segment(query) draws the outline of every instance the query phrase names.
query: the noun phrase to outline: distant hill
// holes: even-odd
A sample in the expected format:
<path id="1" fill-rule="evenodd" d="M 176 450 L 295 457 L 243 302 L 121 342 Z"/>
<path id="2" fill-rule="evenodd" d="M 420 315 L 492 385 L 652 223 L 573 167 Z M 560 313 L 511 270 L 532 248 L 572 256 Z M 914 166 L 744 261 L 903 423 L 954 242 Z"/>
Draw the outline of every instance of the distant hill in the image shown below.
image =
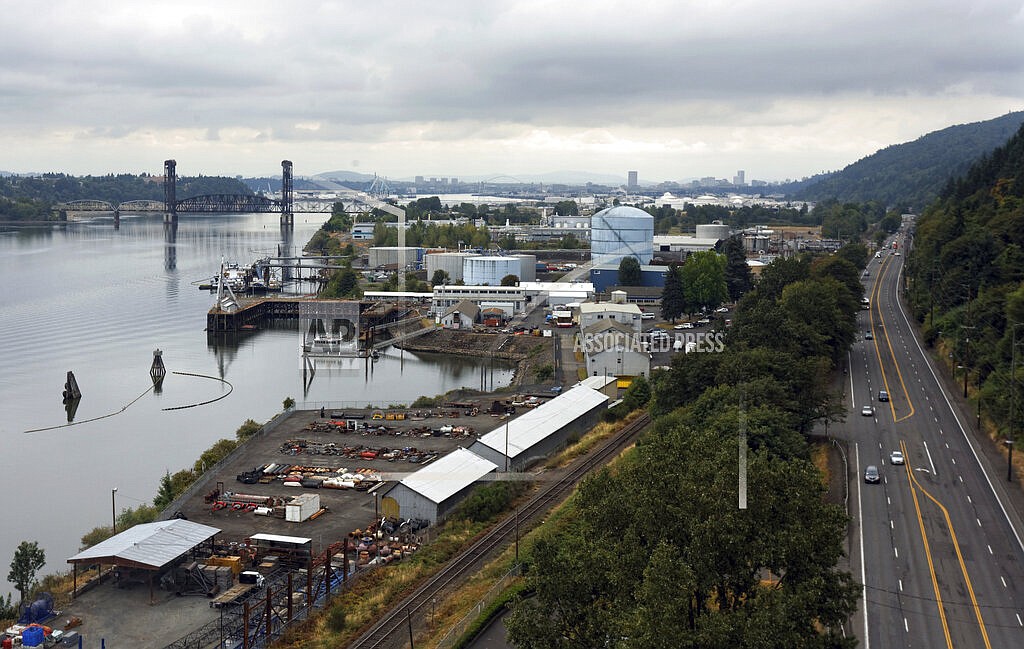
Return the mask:
<path id="1" fill-rule="evenodd" d="M 888 206 L 903 205 L 919 211 L 934 200 L 951 179 L 963 175 L 978 158 L 1005 144 L 1024 122 L 1024 112 L 1018 111 L 987 121 L 953 126 L 927 134 L 911 142 L 889 146 L 846 167 L 794 193 L 793 199 L 818 201 L 833 198 L 846 202 L 876 201 Z"/>

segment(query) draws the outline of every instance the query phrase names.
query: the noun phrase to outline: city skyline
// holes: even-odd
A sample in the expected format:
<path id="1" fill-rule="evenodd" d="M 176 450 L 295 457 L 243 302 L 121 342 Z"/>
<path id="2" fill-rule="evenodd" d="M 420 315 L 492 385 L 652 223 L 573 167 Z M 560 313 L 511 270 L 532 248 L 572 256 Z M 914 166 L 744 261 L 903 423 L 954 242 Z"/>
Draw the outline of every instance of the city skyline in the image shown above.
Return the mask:
<path id="1" fill-rule="evenodd" d="M 294 161 L 297 176 L 343 169 L 393 178 L 482 176 L 575 171 L 624 177 L 627 170 L 640 170 L 642 184 L 712 176 L 729 179 L 741 168 L 749 179 L 779 181 L 835 171 L 881 149 L 956 124 L 984 121 L 1024 107 L 1024 13 L 1021 0 L 968 3 L 910 1 L 896 4 L 872 1 L 829 7 L 803 0 L 778 3 L 606 2 L 580 8 L 503 0 L 443 8 L 398 0 L 380 6 L 319 2 L 288 6 L 263 1 L 108 3 L 101 12 L 77 2 L 57 0 L 41 5 L 9 3 L 4 14 L 12 28 L 0 48 L 0 134 L 5 144 L 0 169 L 16 173 L 62 171 L 75 175 L 160 172 L 163 159 L 176 158 L 186 174 L 273 176 L 282 158 Z"/>

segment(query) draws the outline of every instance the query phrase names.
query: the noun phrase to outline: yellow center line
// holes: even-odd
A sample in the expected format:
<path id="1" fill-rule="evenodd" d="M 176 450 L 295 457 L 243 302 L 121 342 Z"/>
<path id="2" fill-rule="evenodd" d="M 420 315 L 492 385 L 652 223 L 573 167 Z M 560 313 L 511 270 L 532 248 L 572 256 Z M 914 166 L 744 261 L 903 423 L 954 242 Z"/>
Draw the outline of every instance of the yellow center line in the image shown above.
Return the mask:
<path id="1" fill-rule="evenodd" d="M 943 605 L 941 593 L 939 587 L 932 557 L 930 550 L 930 546 L 925 528 L 916 490 L 914 486 L 916 482 L 911 471 L 906 446 L 901 439 L 900 446 L 905 458 L 904 467 L 908 476 L 910 488 L 926 556 L 930 577 L 932 582 L 939 614 L 946 643 L 948 649 L 953 649 L 949 628 Z"/>
<path id="2" fill-rule="evenodd" d="M 895 423 L 908 419 L 914 415 L 916 411 L 914 407 L 892 347 L 891 340 L 888 334 L 888 327 L 882 326 L 882 330 L 893 366 L 896 371 L 902 390 L 910 410 L 907 415 L 897 418 L 894 403 L 890 396 L 889 407 Z M 890 257 L 886 256 L 880 272 L 873 282 L 871 294 L 871 301 L 873 305 L 877 305 L 877 299 L 881 288 L 882 278 L 888 272 Z M 885 367 L 879 347 L 876 341 L 874 346 L 879 364 L 883 382 L 887 393 L 892 394 L 887 378 Z M 874 306 L 869 312 L 869 321 L 873 336 L 877 340 L 877 335 L 875 335 L 874 314 Z M 880 324 L 884 323 L 884 318 L 879 307 L 878 316 Z"/>
<path id="3" fill-rule="evenodd" d="M 918 482 L 907 464 L 906 466 L 908 475 L 916 487 L 936 505 L 943 513 L 965 582 L 986 649 L 992 649 L 983 619 L 963 557 L 952 522 L 947 509 Z M 904 457 L 907 457 L 905 446 L 901 440 L 901 447 L 904 452 Z"/>

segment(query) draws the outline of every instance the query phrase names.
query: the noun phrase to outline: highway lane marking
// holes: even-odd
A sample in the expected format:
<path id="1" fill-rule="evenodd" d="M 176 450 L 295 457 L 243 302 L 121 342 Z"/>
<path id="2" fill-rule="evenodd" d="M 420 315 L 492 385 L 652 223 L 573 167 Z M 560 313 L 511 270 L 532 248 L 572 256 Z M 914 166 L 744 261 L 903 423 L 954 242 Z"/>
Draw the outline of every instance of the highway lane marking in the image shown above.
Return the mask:
<path id="1" fill-rule="evenodd" d="M 972 604 L 981 635 L 986 649 L 992 649 L 984 622 L 963 557 L 956 533 L 947 509 L 918 482 L 907 464 L 907 473 L 912 481 L 911 490 L 917 505 L 916 493 L 913 487 L 915 486 L 940 509 L 943 514 L 950 536 Z M 924 532 L 923 519 L 920 519 L 922 533 Z M 930 554 L 926 547 L 926 552 L 929 556 L 929 563 L 931 567 Z M 901 446 L 905 446 L 901 440 Z M 980 527 L 980 520 L 977 521 Z M 920 518 L 920 508 L 918 514 Z M 936 591 L 938 595 L 936 582 Z"/>
<path id="2" fill-rule="evenodd" d="M 890 520 L 890 526 L 893 531 L 894 529 L 894 524 L 893 520 Z"/>
<path id="3" fill-rule="evenodd" d="M 968 502 L 972 504 L 973 504 L 973 502 L 970 496 L 968 494 L 966 497 Z"/>
<path id="4" fill-rule="evenodd" d="M 1003 576 L 1000 576 L 1000 579 L 1002 583 L 1004 588 L 1007 588 L 1007 584 Z"/>
<path id="5" fill-rule="evenodd" d="M 991 545 L 987 545 L 987 548 L 990 554 L 990 555 L 994 555 L 994 553 L 991 547 Z"/>
<path id="6" fill-rule="evenodd" d="M 1022 619 L 1019 613 L 1018 613 L 1016 614 L 1015 614 L 1017 619 L 1020 626 L 1024 627 L 1024 621 L 1022 621 Z"/>
<path id="7" fill-rule="evenodd" d="M 900 558 L 899 557 L 898 548 L 894 545 L 893 550 L 894 548 L 894 554 L 896 559 Z"/>
<path id="8" fill-rule="evenodd" d="M 905 630 L 908 634 L 909 632 L 909 628 L 908 624 L 907 619 L 908 618 L 904 617 L 904 622 Z"/>
<path id="9" fill-rule="evenodd" d="M 979 527 L 983 527 L 982 526 L 981 522 L 979 518 L 976 518 L 976 521 Z"/>
<path id="10" fill-rule="evenodd" d="M 899 363 L 896 359 L 891 339 L 888 333 L 888 327 L 882 326 L 882 331 L 889 351 L 889 355 L 892 360 L 892 365 L 895 369 L 910 410 L 908 414 L 902 417 L 896 417 L 895 403 L 890 400 L 889 405 L 894 423 L 908 419 L 915 414 L 915 409 L 905 382 Z M 876 302 L 881 289 L 881 282 L 888 270 L 888 263 L 884 263 L 882 268 L 875 280 L 872 289 L 872 302 Z M 891 393 L 880 350 L 876 341 L 875 350 L 886 391 Z M 869 319 L 871 330 L 874 335 L 874 312 L 872 308 L 869 312 Z M 879 310 L 880 325 L 884 325 L 881 311 Z M 877 336 L 873 336 L 877 342 Z"/>
<path id="11" fill-rule="evenodd" d="M 946 643 L 948 649 L 953 649 L 948 624 L 942 602 L 942 596 L 938 584 L 928 539 L 924 524 L 917 493 L 912 482 L 907 485 L 911 492 L 924 548 L 930 576 L 932 582 L 939 614 Z M 912 478 L 909 461 L 904 466 L 906 473 Z M 905 445 L 901 440 L 900 444 L 906 454 Z"/>
<path id="12" fill-rule="evenodd" d="M 898 579 L 899 590 L 902 592 L 903 590 L 903 584 L 902 579 Z"/>
<path id="13" fill-rule="evenodd" d="M 955 458 L 951 457 L 951 461 L 955 466 L 956 462 Z"/>
<path id="14" fill-rule="evenodd" d="M 855 475 L 858 476 L 857 482 L 858 486 L 857 490 L 858 526 L 861 564 L 862 601 L 864 622 L 863 636 L 866 649 L 870 649 L 870 644 L 868 626 L 868 608 L 866 572 L 866 562 L 864 552 L 864 544 L 863 529 L 864 521 L 862 513 L 862 505 L 861 498 L 862 488 L 860 479 L 859 458 L 859 444 L 855 443 Z"/>
<path id="15" fill-rule="evenodd" d="M 915 336 L 914 342 L 932 377 L 934 382 L 945 402 L 972 454 L 976 461 L 977 465 L 985 479 L 993 496 L 997 503 L 1020 549 L 1024 553 L 1024 541 L 1010 517 L 1004 504 L 996 490 L 988 472 L 985 468 L 972 441 L 951 402 L 945 386 L 940 380 L 919 341 Z M 899 310 L 907 326 L 912 327 L 902 303 L 898 303 Z"/>
<path id="16" fill-rule="evenodd" d="M 959 480 L 962 484 L 964 482 L 962 476 L 963 475 L 958 475 Z"/>
<path id="17" fill-rule="evenodd" d="M 926 441 L 924 441 L 923 444 L 931 469 L 932 475 L 937 475 L 937 472 L 935 468 L 934 463 L 930 454 Z"/>

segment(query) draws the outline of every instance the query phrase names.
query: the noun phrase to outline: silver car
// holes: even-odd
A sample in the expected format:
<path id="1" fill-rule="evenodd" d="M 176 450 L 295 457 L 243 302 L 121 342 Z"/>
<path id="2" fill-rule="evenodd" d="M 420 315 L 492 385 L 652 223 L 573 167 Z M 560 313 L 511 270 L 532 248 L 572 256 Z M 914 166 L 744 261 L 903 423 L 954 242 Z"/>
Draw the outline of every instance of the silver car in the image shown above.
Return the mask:
<path id="1" fill-rule="evenodd" d="M 873 465 L 870 465 L 865 468 L 864 479 L 865 483 L 875 484 L 880 482 L 880 475 L 877 466 Z"/>

